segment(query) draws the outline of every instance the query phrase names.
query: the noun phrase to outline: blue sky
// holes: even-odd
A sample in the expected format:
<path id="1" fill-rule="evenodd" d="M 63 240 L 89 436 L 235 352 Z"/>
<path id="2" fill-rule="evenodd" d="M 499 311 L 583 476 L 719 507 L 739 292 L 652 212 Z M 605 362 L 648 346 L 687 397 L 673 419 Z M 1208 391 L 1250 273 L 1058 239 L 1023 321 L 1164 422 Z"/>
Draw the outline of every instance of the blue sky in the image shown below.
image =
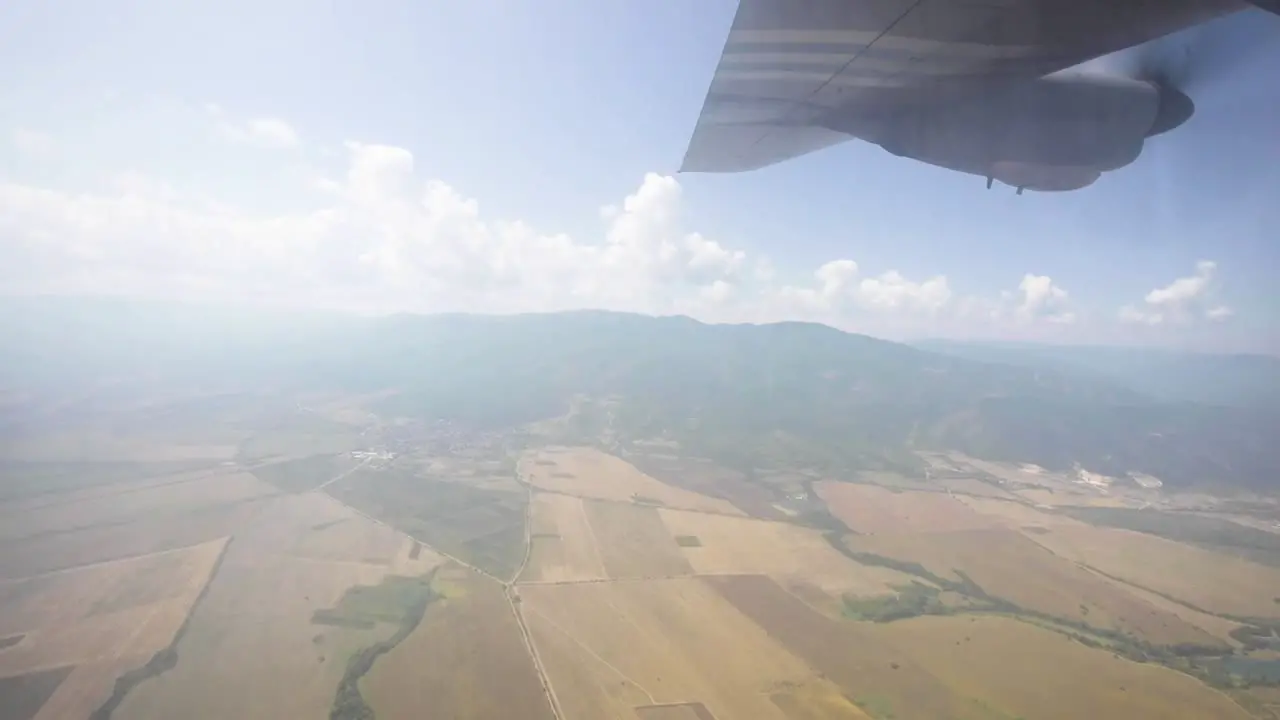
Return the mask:
<path id="1" fill-rule="evenodd" d="M 1272 76 L 1280 61 L 1280 19 L 1259 14 L 1234 18 L 1229 30 L 1273 41 L 1196 96 L 1200 111 L 1185 127 L 1151 142 L 1138 162 L 1077 193 L 1015 195 L 1007 188 L 986 191 L 981 180 L 898 158 L 857 141 L 748 175 L 672 175 L 680 162 L 736 6 L 733 1 L 624 3 L 474 1 L 461 3 L 372 2 L 324 8 L 299 0 L 196 2 L 55 0 L 5 4 L 0 14 L 0 247 L 12 259 L 0 277 L 9 292 L 93 292 L 244 299 L 367 310 L 544 310 L 583 306 L 692 314 L 711 320 L 814 319 L 878 335 L 1024 338 L 1061 342 L 1134 342 L 1280 353 L 1280 300 L 1272 277 L 1280 266 L 1280 97 Z"/>

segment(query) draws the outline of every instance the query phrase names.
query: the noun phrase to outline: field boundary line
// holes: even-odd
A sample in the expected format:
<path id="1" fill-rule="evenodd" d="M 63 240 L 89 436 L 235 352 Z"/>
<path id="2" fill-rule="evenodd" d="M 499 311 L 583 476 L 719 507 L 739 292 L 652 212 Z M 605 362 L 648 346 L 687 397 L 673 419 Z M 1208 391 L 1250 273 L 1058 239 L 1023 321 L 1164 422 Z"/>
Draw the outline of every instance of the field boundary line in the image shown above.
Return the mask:
<path id="1" fill-rule="evenodd" d="M 537 611 L 530 611 L 546 622 L 589 655 L 607 667 L 624 680 L 638 689 L 645 694 L 651 705 L 658 704 L 657 701 L 649 690 L 592 650 L 558 624 L 542 613 Z"/>
<path id="2" fill-rule="evenodd" d="M 7 584 L 42 578 L 67 573 L 139 560 L 146 558 L 187 551 L 199 546 L 218 541 L 231 539 L 232 533 L 189 545 L 133 555 L 57 569 L 35 574 L 15 577 L 0 577 L 0 586 Z"/>
<path id="3" fill-rule="evenodd" d="M 313 489 L 313 491 L 322 491 L 330 485 L 349 476 L 369 463 L 372 457 L 366 457 L 362 462 L 351 468 L 331 478 L 320 485 Z"/>
<path id="4" fill-rule="evenodd" d="M 610 578 L 610 575 L 604 562 L 598 537 L 591 522 L 586 510 L 586 504 L 584 499 L 579 498 L 578 507 L 584 523 L 589 531 L 592 543 L 593 554 L 597 561 L 601 578 Z"/>
<path id="5" fill-rule="evenodd" d="M 444 558 L 469 569 L 502 585 L 506 585 L 503 581 L 489 573 L 475 566 L 437 548 L 433 545 L 362 511 L 342 501 L 326 491 L 321 490 L 320 492 L 330 498 L 335 502 L 359 516 L 367 520 L 420 543 L 423 547 L 432 551 Z"/>

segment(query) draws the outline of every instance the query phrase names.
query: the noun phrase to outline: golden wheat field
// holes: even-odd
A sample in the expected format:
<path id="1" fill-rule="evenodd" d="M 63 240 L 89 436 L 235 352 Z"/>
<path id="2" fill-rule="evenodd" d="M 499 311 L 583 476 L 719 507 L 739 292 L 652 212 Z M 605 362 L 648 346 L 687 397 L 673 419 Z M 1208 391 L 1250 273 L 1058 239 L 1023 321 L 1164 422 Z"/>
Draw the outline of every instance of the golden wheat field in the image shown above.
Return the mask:
<path id="1" fill-rule="evenodd" d="M 1247 617 L 1280 618 L 1280 605 L 1273 599 L 1280 596 L 1280 569 L 1217 553 L 1147 534 L 1120 529 L 1063 526 L 1052 528 L 1049 533 L 1030 536 L 1038 543 L 1064 557 L 1143 588 L 1163 594 L 1204 611 Z"/>
<path id="2" fill-rule="evenodd" d="M 609 577 L 617 579 L 628 578 L 662 578 L 691 575 L 693 570 L 656 508 L 631 504 L 600 501 L 585 501 L 586 515 L 604 567 Z"/>
<path id="3" fill-rule="evenodd" d="M 225 539 L 191 547 L 104 563 L 24 579 L 0 582 L 0 636 L 21 638 L 0 652 L 0 677 L 13 677 L 59 668 L 69 668 L 69 672 L 48 697 L 37 717 L 86 717 L 107 700 L 118 677 L 147 663 L 155 654 L 168 646 L 180 629 L 226 548 Z"/>
<path id="4" fill-rule="evenodd" d="M 695 573 L 707 575 L 730 574 L 765 574 L 781 579 L 785 582 L 806 583 L 834 595 L 877 595 L 892 592 L 892 586 L 910 582 L 910 577 L 894 570 L 860 564 L 840 553 L 817 531 L 788 523 L 663 509 L 659 512 L 670 533 L 678 539 L 679 549 Z"/>
<path id="5" fill-rule="evenodd" d="M 367 694 L 369 705 L 378 717 L 407 718 L 421 715 L 425 707 L 438 716 L 468 720 L 501 720 L 517 717 L 533 720 L 551 720 L 552 712 L 514 616 L 500 585 L 467 569 L 445 566 L 433 584 L 442 596 L 431 603 L 415 629 L 376 663 L 371 671 L 360 681 L 361 691 Z"/>
<path id="6" fill-rule="evenodd" d="M 975 511 L 946 493 L 910 491 L 897 491 L 877 486 L 836 482 L 815 483 L 815 490 L 827 504 L 832 514 L 853 531 L 860 534 L 946 532 L 997 527 L 1000 523 Z"/>
<path id="7" fill-rule="evenodd" d="M 861 718 L 859 711 L 842 698 L 839 689 L 819 677 L 812 668 L 777 643 L 700 580 L 693 578 L 656 581 L 530 586 L 522 589 L 523 607 L 553 685 L 568 717 L 628 717 L 636 706 L 700 702 L 717 718 L 745 717 L 786 720 L 790 717 L 771 696 L 781 695 L 805 706 L 836 707 L 834 718 Z"/>
<path id="8" fill-rule="evenodd" d="M 591 448 L 553 448 L 527 454 L 521 460 L 521 471 L 526 481 L 539 489 L 587 498 L 624 502 L 637 502 L 675 508 L 701 510 L 740 516 L 743 512 L 729 502 L 672 486 L 650 477 L 622 459 Z"/>
<path id="9" fill-rule="evenodd" d="M 1247 647 L 1233 614 L 1280 619 L 1280 571 L 1139 533 L 1100 529 L 1018 495 L 1088 496 L 1051 473 L 960 457 L 927 456 L 940 478 L 906 469 L 839 472 L 807 467 L 737 467 L 735 457 L 683 457 L 676 442 L 555 437 L 597 446 L 540 446 L 536 433 L 382 417 L 373 409 L 393 395 L 316 395 L 244 409 L 258 429 L 241 431 L 234 421 L 205 440 L 196 433 L 170 444 L 103 431 L 60 433 L 13 451 L 21 482 L 0 477 L 0 576 L 0 720 L 121 720 L 411 717 L 664 720 L 1053 720 L 1070 717 L 1247 718 L 1242 706 L 1190 674 L 1190 659 L 1155 653 L 1175 644 L 1216 652 Z M 31 464 L 76 442 L 79 455 L 65 468 Z M 1122 659 L 1133 648 L 1152 652 L 1145 665 Z"/>
<path id="10" fill-rule="evenodd" d="M 882 641 L 902 651 L 943 682 L 1010 716 L 1051 720 L 1147 718 L 1244 720 L 1250 716 L 1225 695 L 1179 672 L 1153 664 L 1130 662 L 1103 650 L 1089 648 L 1043 628 L 1005 617 L 925 617 L 877 626 L 870 631 Z"/>
<path id="11" fill-rule="evenodd" d="M 1031 611 L 1103 629 L 1132 633 L 1152 643 L 1171 645 L 1181 643 L 1218 644 L 1217 640 L 1196 626 L 1152 605 L 1029 540 L 1026 536 L 1011 530 L 979 530 L 965 532 L 898 535 L 854 536 L 846 539 L 847 545 L 854 550 L 920 564 L 936 575 L 958 581 L 966 578 L 976 584 L 985 593 Z"/>
<path id="12" fill-rule="evenodd" d="M 534 493 L 531 511 L 531 558 L 521 579 L 548 581 L 599 579 L 607 577 L 601 550 L 597 542 L 582 499 L 575 497 L 550 493 Z"/>
<path id="13" fill-rule="evenodd" d="M 112 717 L 146 719 L 175 717 L 220 718 L 323 717 L 329 710 L 351 654 L 391 636 L 395 628 L 387 622 L 351 622 L 323 619 L 341 607 L 343 596 L 353 588 L 378 586 L 390 573 L 405 545 L 378 540 L 382 556 L 370 557 L 371 547 L 360 545 L 380 533 L 361 526 L 371 523 L 326 499 L 308 494 L 279 498 L 231 541 L 220 567 L 175 647 L 179 661 L 173 668 L 136 685 Z M 359 559 L 291 555 L 294 546 L 308 547 L 307 534 L 339 531 L 347 535 Z M 426 550 L 416 560 L 425 569 L 441 562 L 440 557 Z M 343 517 L 341 524 L 314 527 Z"/>

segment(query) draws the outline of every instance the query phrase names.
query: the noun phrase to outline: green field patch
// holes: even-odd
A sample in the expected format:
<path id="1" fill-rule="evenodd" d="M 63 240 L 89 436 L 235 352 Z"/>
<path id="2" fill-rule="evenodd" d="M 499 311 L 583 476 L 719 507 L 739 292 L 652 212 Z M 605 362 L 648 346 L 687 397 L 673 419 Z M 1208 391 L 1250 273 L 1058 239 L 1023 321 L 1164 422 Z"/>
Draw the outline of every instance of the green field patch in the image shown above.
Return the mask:
<path id="1" fill-rule="evenodd" d="M 255 477 L 287 493 L 300 493 L 314 489 L 354 464 L 353 459 L 334 455 L 314 455 L 308 457 L 256 466 L 251 471 Z"/>
<path id="2" fill-rule="evenodd" d="M 342 502 L 386 523 L 414 538 L 500 578 L 508 578 L 520 564 L 524 553 L 525 493 L 485 489 L 454 481 L 438 481 L 408 468 L 393 467 L 379 470 L 362 469 L 328 487 L 327 491 Z"/>

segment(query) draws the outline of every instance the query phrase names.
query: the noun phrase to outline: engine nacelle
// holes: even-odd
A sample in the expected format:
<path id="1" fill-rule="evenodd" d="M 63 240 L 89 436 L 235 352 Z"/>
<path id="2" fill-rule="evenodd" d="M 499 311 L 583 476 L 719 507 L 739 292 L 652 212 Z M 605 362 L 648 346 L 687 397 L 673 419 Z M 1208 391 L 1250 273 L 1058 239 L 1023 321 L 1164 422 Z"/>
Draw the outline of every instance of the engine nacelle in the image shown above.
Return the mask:
<path id="1" fill-rule="evenodd" d="M 889 152 L 947 168 L 998 179 L 1013 186 L 1044 190 L 1071 190 L 1091 184 L 1102 173 L 1131 164 L 1141 153 L 1146 137 L 1170 130 L 1188 120 L 1194 109 L 1189 97 L 1144 81 L 1074 72 L 1057 74 L 1017 85 L 996 87 L 964 103 L 902 113 L 882 125 L 875 139 Z"/>
<path id="2" fill-rule="evenodd" d="M 993 164 L 990 177 L 1013 187 L 1046 192 L 1078 190 L 1092 184 L 1100 177 L 1101 172 L 1095 168 L 1087 167 L 1055 166 L 1000 161 Z"/>

